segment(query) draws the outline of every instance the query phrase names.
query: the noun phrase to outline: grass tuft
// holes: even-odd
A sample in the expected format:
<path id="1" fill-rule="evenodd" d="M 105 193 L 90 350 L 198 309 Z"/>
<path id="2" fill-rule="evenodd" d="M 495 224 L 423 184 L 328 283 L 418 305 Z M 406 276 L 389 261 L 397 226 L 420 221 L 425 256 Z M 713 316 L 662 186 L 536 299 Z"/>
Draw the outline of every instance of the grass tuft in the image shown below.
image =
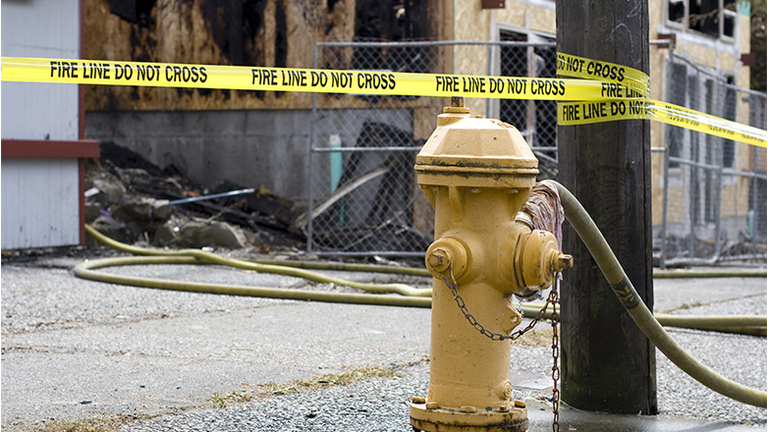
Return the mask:
<path id="1" fill-rule="evenodd" d="M 60 420 L 49 423 L 41 427 L 35 427 L 34 431 L 43 432 L 113 432 L 124 425 L 143 417 L 135 415 L 116 415 L 111 417 L 91 418 L 76 421 Z"/>
<path id="2" fill-rule="evenodd" d="M 291 380 L 286 384 L 280 385 L 272 382 L 260 385 L 261 393 L 265 395 L 282 395 L 295 393 L 305 390 L 315 390 L 328 387 L 349 385 L 358 382 L 373 378 L 393 378 L 396 372 L 392 369 L 388 369 L 377 367 L 364 367 L 352 369 L 344 372 L 335 374 L 333 373 L 319 376 L 304 380 Z"/>
<path id="3" fill-rule="evenodd" d="M 233 392 L 222 396 L 218 393 L 213 393 L 215 394 L 205 400 L 211 403 L 215 406 L 220 407 L 225 407 L 234 404 L 247 402 L 253 399 L 253 395 L 243 392 Z"/>

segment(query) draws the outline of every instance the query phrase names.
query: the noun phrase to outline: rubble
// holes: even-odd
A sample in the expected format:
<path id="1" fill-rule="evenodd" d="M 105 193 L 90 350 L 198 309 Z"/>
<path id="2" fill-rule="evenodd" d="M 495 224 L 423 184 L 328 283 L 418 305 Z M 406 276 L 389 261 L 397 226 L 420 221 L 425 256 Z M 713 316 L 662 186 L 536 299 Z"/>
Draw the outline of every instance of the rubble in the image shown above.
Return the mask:
<path id="1" fill-rule="evenodd" d="M 106 176 L 100 176 L 92 180 L 93 187 L 99 192 L 95 196 L 95 201 L 102 205 L 112 205 L 121 203 L 126 193 L 125 187 L 114 179 Z"/>
<path id="2" fill-rule="evenodd" d="M 193 220 L 184 225 L 178 232 L 178 236 L 183 246 L 197 248 L 216 246 L 223 247 L 229 249 L 239 249 L 253 243 L 248 241 L 244 230 L 234 226 L 225 222 L 206 222 Z"/>
<path id="3" fill-rule="evenodd" d="M 302 249 L 306 240 L 301 232 L 289 231 L 296 212 L 292 201 L 273 194 L 263 184 L 249 189 L 224 179 L 212 192 L 186 178 L 171 166 L 162 170 L 139 155 L 115 144 L 106 142 L 101 144 L 101 159 L 89 161 L 86 170 L 86 221 L 105 234 L 119 241 L 131 243 L 141 241 L 160 247 L 216 247 L 229 249 L 254 248 L 266 253 L 273 248 Z M 239 193 L 218 198 L 203 196 L 234 191 Z M 191 197 L 204 197 L 192 202 L 184 199 Z"/>
<path id="4" fill-rule="evenodd" d="M 143 222 L 164 221 L 170 217 L 174 211 L 168 200 L 143 197 L 130 199 L 118 205 L 113 212 L 113 217 L 123 220 L 134 220 Z"/>
<path id="5" fill-rule="evenodd" d="M 416 151 L 424 144 L 424 140 L 414 140 L 411 133 L 385 123 L 365 121 L 355 142 L 357 150 L 371 149 L 401 148 L 405 151 L 353 151 L 345 158 L 336 188 L 327 195 L 314 202 L 312 213 L 302 213 L 296 219 L 296 227 L 301 230 L 313 220 L 313 241 L 319 249 L 345 253 L 364 252 L 391 252 L 423 253 L 432 242 L 432 229 L 427 229 L 425 234 L 415 229 L 414 225 L 429 227 L 432 223 L 433 215 L 431 211 L 418 213 L 422 220 L 414 219 L 414 196 L 422 195 L 421 191 L 414 191 L 414 164 Z"/>

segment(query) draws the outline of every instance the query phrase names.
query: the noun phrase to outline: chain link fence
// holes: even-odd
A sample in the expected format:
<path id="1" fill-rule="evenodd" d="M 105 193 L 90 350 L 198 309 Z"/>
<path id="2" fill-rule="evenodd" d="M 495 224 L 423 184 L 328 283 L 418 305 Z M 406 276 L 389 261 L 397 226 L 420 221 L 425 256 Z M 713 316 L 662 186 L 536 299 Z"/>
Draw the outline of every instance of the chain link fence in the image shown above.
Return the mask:
<path id="1" fill-rule="evenodd" d="M 678 127 L 666 125 L 664 132 L 663 170 L 660 179 L 662 198 L 661 204 L 662 220 L 660 225 L 654 227 L 654 247 L 659 266 L 710 264 L 733 261 L 766 260 L 766 150 L 752 146 Z M 719 75 L 671 52 L 667 69 L 668 102 L 766 130 L 766 94 L 734 87 L 732 77 Z"/>
<path id="2" fill-rule="evenodd" d="M 416 154 L 435 126 L 436 117 L 447 103 L 447 99 L 409 96 L 321 95 L 313 96 L 312 128 L 309 153 L 311 186 L 308 210 L 299 220 L 308 236 L 308 249 L 320 254 L 340 255 L 423 256 L 433 237 L 434 212 L 416 183 L 413 167 Z M 384 42 L 318 43 L 313 67 L 340 71 L 328 79 L 345 80 L 347 70 L 370 71 L 373 78 L 382 71 L 437 73 L 476 75 L 555 76 L 556 63 L 555 43 L 510 40 L 492 43 L 472 42 Z M 556 103 L 549 101 L 481 101 L 471 112 L 501 119 L 518 127 L 543 160 L 549 161 L 550 170 L 556 169 Z M 471 59 L 466 64 L 454 59 Z"/>
<path id="3" fill-rule="evenodd" d="M 309 174 L 311 181 L 308 211 L 299 220 L 308 237 L 308 249 L 319 254 L 340 255 L 421 256 L 432 241 L 434 214 L 415 181 L 413 166 L 416 154 L 435 126 L 435 117 L 449 100 L 429 97 L 322 94 L 313 96 L 311 136 L 309 147 Z M 766 258 L 766 150 L 678 127 L 664 125 L 662 135 L 653 150 L 661 156 L 654 159 L 653 241 L 655 265 L 699 264 Z M 340 71 L 329 79 L 344 81 L 349 70 L 369 70 L 372 76 L 384 71 L 510 76 L 554 77 L 556 72 L 556 52 L 554 40 L 527 40 L 526 34 L 502 33 L 500 42 L 381 42 L 317 43 L 313 67 Z M 652 81 L 665 79 L 668 84 L 666 101 L 761 128 L 766 129 L 766 94 L 734 87 L 726 76 L 719 76 L 671 51 L 665 77 L 651 77 Z M 556 101 L 498 100 L 469 101 L 473 113 L 498 118 L 519 128 L 540 161 L 540 179 L 557 177 Z"/>

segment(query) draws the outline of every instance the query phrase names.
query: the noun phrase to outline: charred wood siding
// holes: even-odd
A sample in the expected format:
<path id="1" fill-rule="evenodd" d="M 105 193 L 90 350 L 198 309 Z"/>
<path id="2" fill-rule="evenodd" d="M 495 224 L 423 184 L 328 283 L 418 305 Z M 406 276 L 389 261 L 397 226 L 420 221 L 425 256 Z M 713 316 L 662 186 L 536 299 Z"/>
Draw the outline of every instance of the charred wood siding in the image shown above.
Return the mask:
<path id="1" fill-rule="evenodd" d="M 338 1 L 330 7 L 320 0 L 289 2 L 282 0 L 227 0 L 223 1 L 199 0 L 86 0 L 86 57 L 93 58 L 188 63 L 234 65 L 311 67 L 315 40 L 351 40 L 353 35 L 353 21 L 347 23 L 348 17 L 354 17 L 354 3 Z M 311 95 L 297 93 L 278 96 L 272 92 L 151 88 L 93 87 L 86 92 L 87 109 L 91 111 L 150 110 L 250 109 L 269 108 L 308 108 L 311 104 Z"/>
<path id="2" fill-rule="evenodd" d="M 86 0 L 86 51 L 83 58 L 208 64 L 295 67 L 312 67 L 313 49 L 317 41 L 436 39 L 442 36 L 442 19 L 431 19 L 447 13 L 437 0 L 423 2 L 396 0 L 306 0 L 300 1 L 268 0 Z M 86 110 L 91 111 L 251 109 L 306 109 L 311 107 L 311 94 L 218 90 L 89 86 L 86 95 Z M 424 64 L 390 64 L 383 53 L 370 59 L 348 58 L 343 68 L 381 68 L 420 71 L 426 71 L 423 60 L 428 53 L 414 52 L 413 56 Z M 370 107 L 374 101 L 351 97 L 320 96 L 319 104 L 325 107 Z M 410 102 L 411 106 L 424 106 L 424 102 Z M 328 61 L 321 60 L 320 68 L 329 66 Z"/>

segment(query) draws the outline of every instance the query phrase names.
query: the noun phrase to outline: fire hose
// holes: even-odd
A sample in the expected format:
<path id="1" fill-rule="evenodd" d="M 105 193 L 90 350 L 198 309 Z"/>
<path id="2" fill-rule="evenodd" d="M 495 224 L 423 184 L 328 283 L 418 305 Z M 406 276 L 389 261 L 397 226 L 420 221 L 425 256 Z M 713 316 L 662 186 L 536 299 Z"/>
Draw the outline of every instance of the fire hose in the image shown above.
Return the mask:
<path id="1" fill-rule="evenodd" d="M 430 308 L 432 290 L 414 288 L 404 284 L 372 284 L 344 280 L 308 270 L 315 269 L 379 272 L 428 276 L 427 270 L 397 267 L 325 263 L 299 263 L 267 261 L 252 261 L 227 258 L 197 249 L 170 251 L 145 248 L 123 244 L 103 235 L 87 224 L 86 231 L 101 242 L 113 248 L 140 256 L 106 258 L 87 261 L 76 266 L 74 272 L 77 277 L 103 282 L 140 287 L 204 293 L 341 303 Z M 558 189 L 566 217 L 593 256 L 608 282 L 613 286 L 619 285 L 638 301 L 631 303 L 622 302 L 628 313 L 642 331 L 657 348 L 683 371 L 707 387 L 732 399 L 755 406 L 766 407 L 766 392 L 747 387 L 725 378 L 701 363 L 681 348 L 664 329 L 662 325 L 761 335 L 766 335 L 766 317 L 706 317 L 661 315 L 655 316 L 642 301 L 600 231 L 578 201 L 565 187 L 554 181 L 546 181 Z M 361 290 L 367 293 L 344 293 L 179 281 L 112 274 L 95 271 L 101 268 L 131 265 L 146 265 L 151 264 L 218 264 L 248 270 L 303 278 L 317 282 L 345 286 Z M 523 306 L 523 311 L 530 316 L 538 312 L 534 305 Z"/>
<path id="2" fill-rule="evenodd" d="M 565 187 L 554 181 L 546 181 L 557 187 L 567 219 L 595 259 L 604 276 L 612 287 L 620 286 L 627 294 L 634 297 L 635 302 L 620 301 L 640 329 L 661 352 L 683 371 L 707 387 L 734 400 L 759 407 L 767 407 L 766 392 L 747 387 L 725 378 L 701 363 L 681 348 L 663 328 L 640 298 L 607 242 L 589 215 L 574 196 Z M 762 317 L 762 324 L 766 323 L 765 317 Z"/>

